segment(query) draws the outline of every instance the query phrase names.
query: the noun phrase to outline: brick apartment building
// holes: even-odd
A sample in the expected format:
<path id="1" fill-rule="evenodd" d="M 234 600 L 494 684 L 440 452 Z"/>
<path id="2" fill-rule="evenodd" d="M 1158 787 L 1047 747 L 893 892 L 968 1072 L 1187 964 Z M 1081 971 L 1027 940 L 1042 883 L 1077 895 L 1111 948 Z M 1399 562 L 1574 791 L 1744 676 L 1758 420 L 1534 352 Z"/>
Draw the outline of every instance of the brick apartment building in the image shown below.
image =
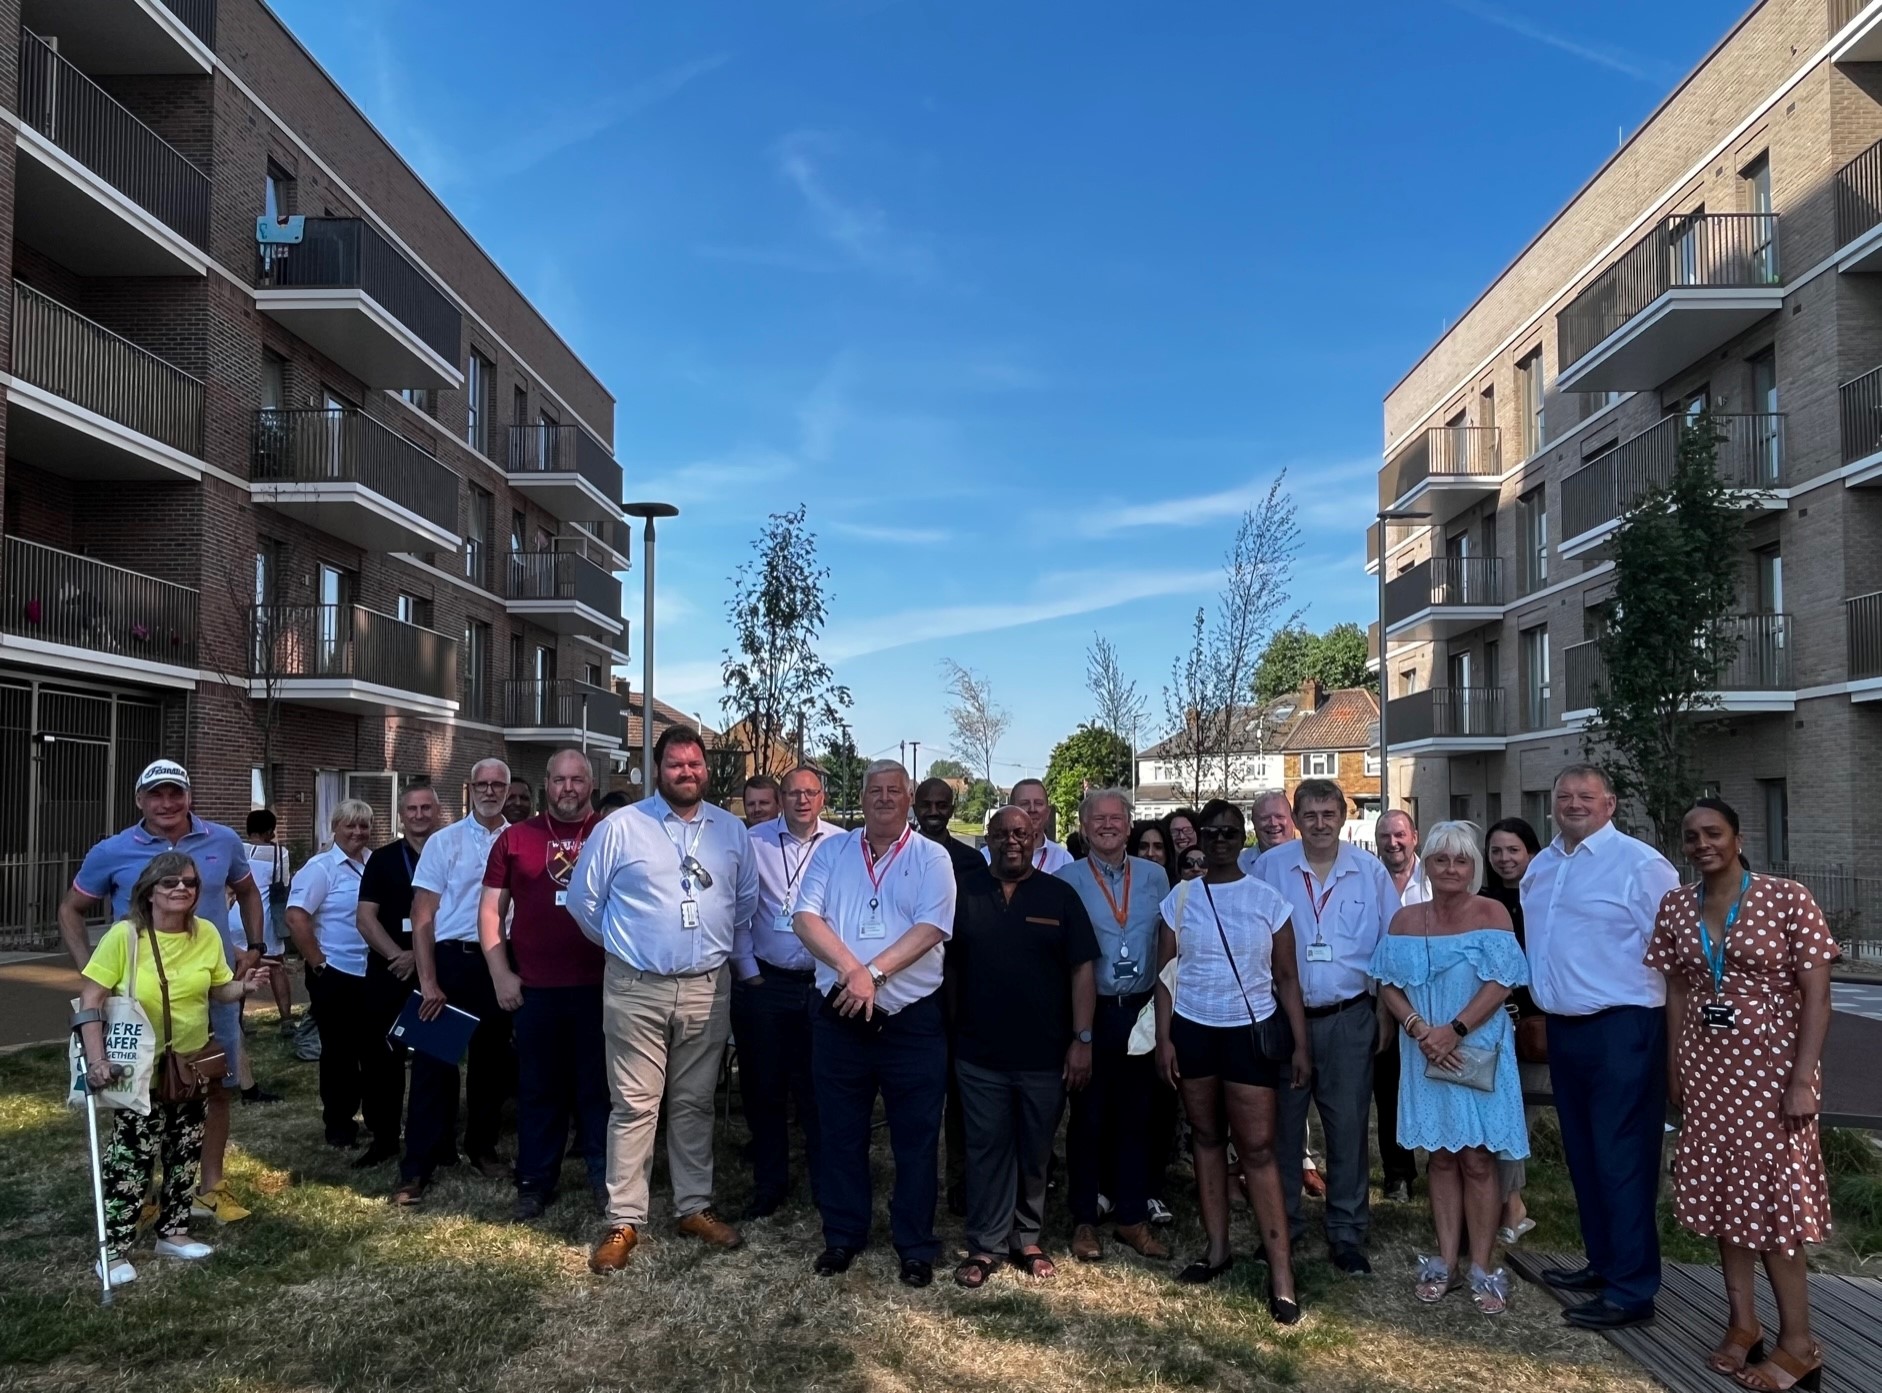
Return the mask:
<path id="1" fill-rule="evenodd" d="M 1447 815 L 1484 821 L 1519 812 L 1546 833 L 1552 775 L 1576 756 L 1598 666 L 1595 644 L 1614 585 L 1608 544 L 1628 501 L 1670 469 L 1679 419 L 1708 409 L 1725 431 L 1720 467 L 1745 489 L 1747 536 L 1741 555 L 1720 559 L 1740 575 L 1740 651 L 1706 720 L 1702 772 L 1741 812 L 1753 860 L 1882 875 L 1882 809 L 1861 792 L 1882 751 L 1882 267 L 1882 4 L 1850 0 L 1765 0 L 1753 7 L 1387 395 L 1378 506 L 1430 514 L 1387 531 L 1384 629 L 1394 797 L 1428 822 Z"/>
<path id="2" fill-rule="evenodd" d="M 621 701 L 608 676 L 627 646 L 619 576 L 630 560 L 609 392 L 260 0 L 0 0 L 0 102 L 16 135 L 0 158 L 0 234 L 8 238 L 0 349 L 7 357 L 0 626 L 0 933 L 47 923 L 77 853 L 135 816 L 129 791 L 138 768 L 160 752 L 188 761 L 201 813 L 240 824 L 267 773 L 288 840 L 308 846 L 338 798 L 359 793 L 386 814 L 399 780 L 428 774 L 454 817 L 472 761 L 497 754 L 536 780 L 553 746 L 583 742 L 604 756 L 623 744 Z"/>

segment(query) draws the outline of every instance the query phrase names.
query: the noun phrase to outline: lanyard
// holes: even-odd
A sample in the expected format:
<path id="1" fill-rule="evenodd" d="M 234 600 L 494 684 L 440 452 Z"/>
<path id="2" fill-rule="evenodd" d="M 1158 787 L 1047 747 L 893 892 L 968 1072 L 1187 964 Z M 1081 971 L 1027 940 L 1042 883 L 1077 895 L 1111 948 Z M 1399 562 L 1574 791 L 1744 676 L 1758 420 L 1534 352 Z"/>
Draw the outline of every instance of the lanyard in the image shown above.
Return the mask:
<path id="1" fill-rule="evenodd" d="M 662 823 L 663 829 L 674 848 L 682 876 L 682 890 L 690 896 L 692 889 L 692 877 L 686 870 L 687 861 L 692 860 L 705 827 L 706 816 L 702 812 L 694 820 L 691 842 L 682 846 L 683 831 L 679 836 L 675 836 L 671 824 L 663 818 Z"/>
<path id="2" fill-rule="evenodd" d="M 1035 855 L 1035 868 L 1042 871 L 1045 869 L 1048 847 L 1042 842 L 1041 847 Z"/>
<path id="3" fill-rule="evenodd" d="M 1317 903 L 1314 899 L 1312 875 L 1308 869 L 1302 868 L 1300 872 L 1306 892 L 1307 901 L 1312 912 L 1316 928 L 1316 943 L 1323 942 L 1321 927 L 1322 914 L 1336 887 L 1334 883 L 1329 883 Z"/>
<path id="4" fill-rule="evenodd" d="M 915 830 L 911 824 L 904 831 L 892 848 L 881 858 L 874 858 L 869 845 L 866 830 L 859 832 L 859 847 L 872 888 L 871 910 L 878 908 L 881 883 L 891 865 L 898 856 Z"/>
<path id="5" fill-rule="evenodd" d="M 1699 912 L 1699 932 L 1701 948 L 1713 980 L 1715 995 L 1721 994 L 1725 965 L 1726 942 L 1735 923 L 1751 880 L 1751 873 L 1747 870 L 1743 875 L 1738 896 L 1727 910 L 1716 951 L 1713 945 L 1703 914 L 1705 894 L 1703 881 L 1697 886 L 1696 893 Z"/>
<path id="6" fill-rule="evenodd" d="M 400 845 L 402 856 L 407 872 L 408 888 L 415 873 L 417 862 L 417 858 L 413 856 L 409 843 L 401 838 Z"/>
<path id="7" fill-rule="evenodd" d="M 802 853 L 794 871 L 791 867 L 784 839 L 785 834 L 783 829 L 779 829 L 777 836 L 781 859 L 786 869 L 785 898 L 789 898 L 795 882 L 802 872 L 824 833 L 820 830 L 802 849 Z"/>
<path id="8" fill-rule="evenodd" d="M 1087 864 L 1103 895 L 1120 930 L 1126 926 L 1129 911 L 1131 887 L 1131 869 L 1128 856 L 1125 860 L 1123 879 L 1123 898 L 1121 908 L 1118 900 L 1111 893 L 1107 880 L 1098 867 L 1095 857 L 1087 857 Z"/>

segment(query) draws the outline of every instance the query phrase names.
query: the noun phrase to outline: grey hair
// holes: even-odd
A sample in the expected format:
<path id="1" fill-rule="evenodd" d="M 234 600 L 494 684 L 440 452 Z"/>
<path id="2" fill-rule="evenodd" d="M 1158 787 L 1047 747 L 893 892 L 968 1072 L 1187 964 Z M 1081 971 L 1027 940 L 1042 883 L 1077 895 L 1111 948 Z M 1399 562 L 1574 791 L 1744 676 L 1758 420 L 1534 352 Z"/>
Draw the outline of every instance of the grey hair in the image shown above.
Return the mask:
<path id="1" fill-rule="evenodd" d="M 1267 802 L 1278 800 L 1284 805 L 1288 805 L 1288 797 L 1284 789 L 1278 788 L 1268 788 L 1257 792 L 1250 806 L 1251 812 L 1258 817 L 1260 808 Z"/>
<path id="2" fill-rule="evenodd" d="M 910 777 L 905 766 L 896 760 L 886 759 L 877 759 L 869 762 L 864 769 L 862 782 L 865 789 L 871 778 L 877 775 L 891 772 L 899 774 L 905 786 L 909 785 Z"/>
<path id="3" fill-rule="evenodd" d="M 363 800 L 352 798 L 341 801 L 334 809 L 330 818 L 330 830 L 336 830 L 343 824 L 359 822 L 371 824 L 374 815 L 372 807 Z"/>
<path id="4" fill-rule="evenodd" d="M 582 760 L 591 782 L 595 780 L 595 771 L 592 759 L 584 752 L 574 747 L 565 747 L 552 754 L 545 765 L 545 780 L 551 776 L 559 763 L 571 757 Z"/>
<path id="5" fill-rule="evenodd" d="M 469 778 L 474 781 L 479 770 L 488 767 L 493 767 L 502 770 L 506 783 L 513 781 L 510 768 L 504 760 L 496 757 L 491 757 L 478 760 L 469 771 Z"/>
<path id="6" fill-rule="evenodd" d="M 1552 791 L 1560 785 L 1563 780 L 1571 778 L 1591 778 L 1599 782 L 1607 794 L 1612 796 L 1616 793 L 1612 778 L 1598 766 L 1586 762 L 1568 764 L 1555 775 L 1551 785 Z"/>
<path id="7" fill-rule="evenodd" d="M 1078 809 L 1078 817 L 1081 822 L 1087 819 L 1097 804 L 1104 801 L 1117 801 L 1122 805 L 1126 819 L 1130 819 L 1134 813 L 1134 805 L 1129 795 L 1125 790 L 1115 787 L 1105 787 L 1088 790 L 1081 798 Z"/>
<path id="8" fill-rule="evenodd" d="M 1408 811 L 1401 808 L 1391 808 L 1380 814 L 1376 821 L 1381 823 L 1388 818 L 1403 818 L 1414 834 L 1418 832 L 1417 824 Z"/>
<path id="9" fill-rule="evenodd" d="M 1436 824 L 1424 839 L 1423 854 L 1427 863 L 1434 855 L 1466 856 L 1473 867 L 1470 891 L 1473 895 L 1481 890 L 1486 875 L 1482 845 L 1483 833 L 1474 823 L 1462 820 L 1451 820 Z"/>

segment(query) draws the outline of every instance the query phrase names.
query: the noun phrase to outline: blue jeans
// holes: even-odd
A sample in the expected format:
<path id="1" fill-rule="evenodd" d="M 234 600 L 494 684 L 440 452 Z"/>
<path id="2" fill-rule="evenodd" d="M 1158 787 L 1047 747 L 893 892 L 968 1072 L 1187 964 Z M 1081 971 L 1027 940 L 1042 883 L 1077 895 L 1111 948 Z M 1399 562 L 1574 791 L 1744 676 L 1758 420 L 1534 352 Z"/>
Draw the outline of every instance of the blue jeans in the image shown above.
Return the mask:
<path id="1" fill-rule="evenodd" d="M 550 1195 L 556 1191 L 573 1116 L 591 1187 L 606 1184 L 606 1132 L 612 1106 L 607 1085 L 602 1010 L 602 987 L 598 984 L 561 987 L 524 987 L 522 1005 L 513 1015 L 513 1037 L 518 1075 L 516 1176 L 518 1190 Z"/>

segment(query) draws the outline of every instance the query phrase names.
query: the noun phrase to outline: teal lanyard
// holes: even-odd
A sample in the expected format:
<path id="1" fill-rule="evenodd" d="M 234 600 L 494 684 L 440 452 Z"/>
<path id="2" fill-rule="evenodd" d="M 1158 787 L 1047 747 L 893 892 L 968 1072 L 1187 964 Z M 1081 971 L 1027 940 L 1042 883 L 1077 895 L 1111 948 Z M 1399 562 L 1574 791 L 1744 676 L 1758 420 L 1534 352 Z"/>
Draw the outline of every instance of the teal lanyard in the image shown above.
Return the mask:
<path id="1" fill-rule="evenodd" d="M 1715 996 L 1721 993 L 1725 967 L 1726 942 L 1739 914 L 1743 899 L 1751 880 L 1751 873 L 1747 870 L 1743 876 L 1738 896 L 1729 908 L 1724 921 L 1718 945 L 1714 948 L 1704 918 L 1704 904 L 1705 894 L 1703 882 L 1696 888 L 1699 913 L 1699 933 L 1701 948 L 1713 979 Z"/>

